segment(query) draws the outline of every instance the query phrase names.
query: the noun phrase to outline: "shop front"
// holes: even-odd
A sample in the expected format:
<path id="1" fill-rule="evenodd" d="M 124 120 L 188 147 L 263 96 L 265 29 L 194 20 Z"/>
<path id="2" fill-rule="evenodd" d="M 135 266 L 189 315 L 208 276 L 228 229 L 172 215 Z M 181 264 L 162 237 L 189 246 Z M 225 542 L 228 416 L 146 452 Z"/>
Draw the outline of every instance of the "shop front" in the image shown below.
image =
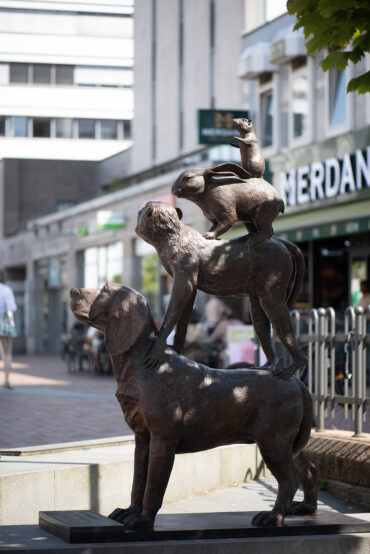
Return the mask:
<path id="1" fill-rule="evenodd" d="M 298 301 L 298 306 L 303 308 L 325 306 L 331 306 L 337 310 L 341 310 L 350 305 L 356 306 L 360 296 L 360 282 L 370 278 L 370 148 L 367 143 L 367 133 L 353 134 L 336 138 L 321 144 L 310 145 L 302 149 L 291 150 L 286 157 L 280 156 L 269 160 L 273 175 L 273 183 L 280 191 L 286 206 L 285 214 L 281 216 L 275 221 L 274 228 L 277 235 L 298 244 L 305 256 L 307 264 L 305 279 Z"/>

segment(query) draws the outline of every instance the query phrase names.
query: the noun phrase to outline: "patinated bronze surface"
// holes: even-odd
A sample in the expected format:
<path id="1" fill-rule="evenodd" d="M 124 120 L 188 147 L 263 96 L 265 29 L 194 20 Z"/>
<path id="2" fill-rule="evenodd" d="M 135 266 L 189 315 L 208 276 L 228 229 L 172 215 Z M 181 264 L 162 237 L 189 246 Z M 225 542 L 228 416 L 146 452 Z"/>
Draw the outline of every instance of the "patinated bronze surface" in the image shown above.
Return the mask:
<path id="1" fill-rule="evenodd" d="M 277 190 L 266 181 L 261 178 L 252 178 L 239 164 L 229 163 L 224 163 L 209 169 L 199 168 L 190 169 L 180 174 L 172 187 L 172 193 L 179 198 L 185 198 L 192 201 L 198 205 L 207 219 L 212 223 L 210 230 L 204 236 L 208 239 L 215 239 L 230 229 L 237 220 L 244 223 L 250 233 L 244 246 L 248 249 L 255 248 L 265 240 L 273 235 L 272 223 L 279 213 L 284 213 L 284 203 Z"/>
<path id="2" fill-rule="evenodd" d="M 268 370 L 215 370 L 180 356 L 173 349 L 167 347 L 156 369 L 148 369 L 144 358 L 148 343 L 155 341 L 157 331 L 147 303 L 143 296 L 134 290 L 117 284 L 109 284 L 100 289 L 71 289 L 71 308 L 76 318 L 104 332 L 106 347 L 112 357 L 117 386 L 117 396 L 127 422 L 135 433 L 135 460 L 131 504 L 125 509 L 117 508 L 109 517 L 126 524 L 127 528 L 151 527 L 162 502 L 176 453 L 195 452 L 226 444 L 256 442 L 266 464 L 278 481 L 278 495 L 272 511 L 259 513 L 252 522 L 257 525 L 282 524 L 286 514 L 313 514 L 316 509 L 316 485 L 313 465 L 307 461 L 302 451 L 310 436 L 312 420 L 312 400 L 306 388 L 295 376 L 286 381 L 277 378 Z M 277 261 L 281 256 L 291 269 L 290 255 L 286 247 L 277 241 L 266 241 L 264 248 L 267 256 L 273 253 Z M 262 271 L 264 254 L 248 254 L 250 260 Z M 292 503 L 300 480 L 304 490 L 304 502 Z M 226 243 L 219 252 L 220 258 L 229 256 L 227 249 L 235 253 L 238 247 Z M 220 280 L 215 263 L 209 269 L 216 287 Z M 270 279 L 271 286 L 281 293 L 281 286 L 263 271 L 263 276 Z M 166 221 L 175 216 L 160 206 L 160 212 Z M 183 282 L 185 290 L 192 290 L 188 278 Z M 245 279 L 245 287 L 251 287 L 252 275 Z M 188 249 L 191 255 L 193 245 L 189 235 Z M 212 242 L 201 239 L 211 248 Z M 240 280 L 233 285 L 242 288 Z M 246 252 L 242 245 L 238 252 Z M 170 231 L 168 241 L 174 238 Z M 147 206 L 143 213 L 148 217 Z M 155 211 L 158 206 L 149 206 Z M 192 268 L 194 260 L 189 259 Z M 211 250 L 207 255 L 212 259 Z"/>
<path id="3" fill-rule="evenodd" d="M 230 145 L 240 148 L 241 159 L 243 168 L 247 171 L 250 177 L 261 177 L 262 179 L 265 169 L 265 161 L 260 149 L 259 144 L 254 129 L 252 121 L 245 118 L 233 119 L 233 127 L 238 130 L 240 134 L 240 137 L 235 136 L 232 140 L 238 141 L 238 145 L 234 145 L 231 140 Z"/>
<path id="4" fill-rule="evenodd" d="M 270 329 L 270 321 L 282 343 L 293 359 L 293 363 L 287 368 L 274 370 L 275 375 L 287 378 L 306 365 L 306 360 L 296 343 L 288 309 L 294 302 L 302 281 L 304 270 L 304 258 L 299 248 L 290 242 L 275 238 L 264 241 L 258 248 L 248 252 L 246 248 L 247 236 L 232 240 L 207 240 L 198 232 L 180 221 L 181 212 L 167 204 L 159 202 L 149 202 L 139 211 L 136 230 L 137 234 L 155 247 L 163 266 L 173 278 L 173 285 L 169 304 L 161 328 L 149 353 L 146 363 L 153 367 L 161 361 L 169 333 L 176 326 L 174 349 L 180 353 L 185 340 L 187 326 L 192 310 L 197 289 L 218 296 L 249 296 L 252 320 L 255 330 L 268 361 L 267 365 L 271 367 L 274 362 L 274 353 L 271 342 Z"/>

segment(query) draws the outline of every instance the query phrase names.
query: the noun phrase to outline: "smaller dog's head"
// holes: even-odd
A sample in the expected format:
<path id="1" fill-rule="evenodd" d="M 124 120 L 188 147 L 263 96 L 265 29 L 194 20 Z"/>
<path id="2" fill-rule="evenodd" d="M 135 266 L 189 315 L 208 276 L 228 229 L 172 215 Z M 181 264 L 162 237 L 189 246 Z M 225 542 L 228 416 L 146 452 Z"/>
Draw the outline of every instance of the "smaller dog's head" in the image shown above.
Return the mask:
<path id="1" fill-rule="evenodd" d="M 147 242 L 154 245 L 164 238 L 170 233 L 175 232 L 181 227 L 182 211 L 178 208 L 174 208 L 169 204 L 161 202 L 149 202 L 138 212 L 137 225 L 135 230 L 137 234 Z"/>
<path id="2" fill-rule="evenodd" d="M 83 288 L 70 290 L 71 310 L 77 319 L 102 331 L 105 336 L 105 344 L 108 351 L 111 355 L 116 356 L 128 351 L 135 343 L 146 327 L 148 327 L 148 335 L 155 330 L 155 325 L 145 298 L 135 290 L 115 283 L 105 284 L 101 289 L 93 289 Z"/>
<path id="3" fill-rule="evenodd" d="M 205 190 L 205 177 L 204 179 L 205 171 L 203 168 L 192 168 L 180 174 L 174 183 L 171 190 L 172 194 L 180 198 L 191 198 L 198 195 L 203 193 Z"/>

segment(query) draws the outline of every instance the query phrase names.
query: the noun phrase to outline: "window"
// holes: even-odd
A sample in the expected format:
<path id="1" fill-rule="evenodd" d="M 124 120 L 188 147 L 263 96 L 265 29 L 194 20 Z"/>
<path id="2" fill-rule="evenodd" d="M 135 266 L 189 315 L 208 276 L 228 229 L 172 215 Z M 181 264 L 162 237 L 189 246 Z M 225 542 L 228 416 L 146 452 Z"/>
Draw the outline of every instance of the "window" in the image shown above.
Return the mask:
<path id="1" fill-rule="evenodd" d="M 261 125 L 262 138 L 261 143 L 262 147 L 267 147 L 272 146 L 273 142 L 273 94 L 271 89 L 261 94 L 260 99 L 260 103 Z"/>
<path id="2" fill-rule="evenodd" d="M 50 84 L 51 82 L 51 66 L 48 64 L 34 64 L 33 67 L 33 83 L 40 84 Z"/>
<path id="3" fill-rule="evenodd" d="M 330 126 L 335 126 L 346 122 L 346 71 L 341 71 L 336 68 L 331 68 L 329 75 L 329 111 L 330 115 L 329 122 Z"/>
<path id="4" fill-rule="evenodd" d="M 73 84 L 74 68 L 73 66 L 65 65 L 56 65 L 56 84 Z"/>
<path id="5" fill-rule="evenodd" d="M 48 118 L 33 118 L 33 137 L 50 137 L 50 124 L 51 120 Z"/>
<path id="6" fill-rule="evenodd" d="M 5 136 L 5 118 L 4 116 L 0 116 L 0 136 Z"/>
<path id="7" fill-rule="evenodd" d="M 307 66 L 305 65 L 295 70 L 293 66 L 292 69 L 292 83 L 291 87 L 292 93 L 292 134 L 293 140 L 307 136 L 308 130 L 308 111 L 309 107 L 308 102 L 308 79 Z"/>
<path id="8" fill-rule="evenodd" d="M 10 136 L 17 137 L 27 137 L 28 135 L 28 118 L 26 117 L 21 117 L 15 116 L 17 117 L 11 117 L 10 120 Z"/>
<path id="9" fill-rule="evenodd" d="M 131 139 L 132 137 L 131 124 L 131 120 L 125 120 L 123 121 L 124 139 Z"/>
<path id="10" fill-rule="evenodd" d="M 122 282 L 123 264 L 123 245 L 121 241 L 118 241 L 105 246 L 87 248 L 84 252 L 84 286 L 90 288 L 98 288 L 102 286 L 107 282 Z"/>
<path id="11" fill-rule="evenodd" d="M 78 134 L 79 138 L 95 138 L 95 121 L 91 119 L 79 119 L 78 122 Z"/>
<path id="12" fill-rule="evenodd" d="M 111 120 L 102 120 L 101 123 L 101 138 L 104 139 L 117 139 L 117 121 Z"/>
<path id="13" fill-rule="evenodd" d="M 10 82 L 13 83 L 27 83 L 28 81 L 28 64 L 15 63 L 11 63 L 10 66 Z"/>
<path id="14" fill-rule="evenodd" d="M 73 120 L 68 118 L 57 118 L 56 120 L 56 124 L 55 128 L 56 138 L 72 138 L 73 136 Z"/>

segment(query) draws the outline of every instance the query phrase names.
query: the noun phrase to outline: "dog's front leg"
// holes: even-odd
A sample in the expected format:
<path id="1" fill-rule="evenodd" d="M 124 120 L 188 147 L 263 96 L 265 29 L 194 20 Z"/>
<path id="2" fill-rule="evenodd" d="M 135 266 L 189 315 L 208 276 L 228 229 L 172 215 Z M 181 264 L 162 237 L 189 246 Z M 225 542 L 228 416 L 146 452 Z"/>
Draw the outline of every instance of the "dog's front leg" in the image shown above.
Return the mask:
<path id="1" fill-rule="evenodd" d="M 148 470 L 150 436 L 148 432 L 135 435 L 134 473 L 131 495 L 131 503 L 129 507 L 125 509 L 118 508 L 113 511 L 108 517 L 124 524 L 129 516 L 142 514 L 143 506 L 143 502 Z"/>
<path id="2" fill-rule="evenodd" d="M 150 441 L 148 474 L 146 483 L 142 513 L 138 515 L 133 515 L 126 518 L 125 522 L 127 529 L 148 528 L 153 527 L 156 514 L 162 505 L 163 499 L 172 469 L 174 461 L 176 446 L 178 441 L 173 439 L 169 439 L 153 436 Z"/>
<path id="3" fill-rule="evenodd" d="M 174 339 L 174 350 L 180 354 L 184 346 L 185 341 L 186 337 L 188 324 L 190 320 L 192 313 L 195 299 L 197 290 L 195 288 L 190 299 L 186 305 L 181 315 L 176 327 L 176 331 Z"/>

